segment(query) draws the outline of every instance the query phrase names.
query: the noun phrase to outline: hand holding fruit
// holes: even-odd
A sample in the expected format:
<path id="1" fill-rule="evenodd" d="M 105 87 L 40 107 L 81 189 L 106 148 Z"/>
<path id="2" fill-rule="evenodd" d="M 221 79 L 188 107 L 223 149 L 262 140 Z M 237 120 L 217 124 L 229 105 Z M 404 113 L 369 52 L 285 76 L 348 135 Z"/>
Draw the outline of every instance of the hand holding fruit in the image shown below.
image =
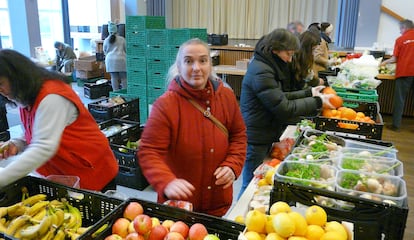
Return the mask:
<path id="1" fill-rule="evenodd" d="M 312 87 L 311 92 L 312 90 L 312 95 L 313 97 L 320 96 L 322 95 L 321 91 L 326 87 L 322 85 L 318 85 L 320 86 Z"/>
<path id="2" fill-rule="evenodd" d="M 223 167 L 218 167 L 214 173 L 216 180 L 215 184 L 218 185 L 224 185 L 223 188 L 224 189 L 225 189 L 231 186 L 236 177 L 233 171 L 230 167 L 225 166 Z"/>
<path id="3" fill-rule="evenodd" d="M 193 192 L 195 188 L 192 184 L 187 181 L 183 179 L 175 179 L 172 181 L 165 187 L 164 192 L 168 199 L 179 200 L 186 200 L 193 196 Z"/>
<path id="4" fill-rule="evenodd" d="M 318 96 L 321 98 L 323 106 L 323 108 L 336 109 L 336 107 L 332 104 L 330 99 L 336 96 L 335 94 L 321 94 L 321 96 Z"/>
<path id="5" fill-rule="evenodd" d="M 8 157 L 16 155 L 18 153 L 18 149 L 16 145 L 11 141 L 8 141 L 1 144 L 0 145 L 0 159 L 7 159 Z"/>

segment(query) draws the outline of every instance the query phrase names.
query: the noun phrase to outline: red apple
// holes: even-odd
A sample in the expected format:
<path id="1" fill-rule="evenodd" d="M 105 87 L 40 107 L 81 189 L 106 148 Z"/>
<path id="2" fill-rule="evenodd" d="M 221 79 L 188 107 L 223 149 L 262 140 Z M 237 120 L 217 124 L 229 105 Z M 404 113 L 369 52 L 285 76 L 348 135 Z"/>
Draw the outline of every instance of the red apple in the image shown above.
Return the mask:
<path id="1" fill-rule="evenodd" d="M 123 240 L 123 238 L 117 234 L 112 234 L 108 236 L 104 239 L 107 240 Z"/>
<path id="2" fill-rule="evenodd" d="M 168 233 L 167 229 L 164 226 L 158 225 L 151 229 L 151 231 L 147 240 L 163 240 Z"/>
<path id="3" fill-rule="evenodd" d="M 134 218 L 134 227 L 136 232 L 142 235 L 144 235 L 149 232 L 152 228 L 152 222 L 151 217 L 145 214 L 140 214 Z"/>
<path id="4" fill-rule="evenodd" d="M 165 227 L 166 227 L 167 230 L 170 231 L 170 227 L 174 224 L 174 221 L 172 220 L 167 219 L 167 220 L 162 221 L 161 225 Z"/>
<path id="5" fill-rule="evenodd" d="M 134 221 L 131 221 L 128 227 L 128 233 L 135 233 L 136 232 L 134 226 Z"/>
<path id="6" fill-rule="evenodd" d="M 152 221 L 152 227 L 154 228 L 156 226 L 161 225 L 160 220 L 156 217 L 151 217 Z"/>
<path id="7" fill-rule="evenodd" d="M 130 223 L 131 222 L 127 219 L 122 217 L 116 220 L 112 226 L 112 233 L 120 236 L 123 238 L 125 238 L 128 234 L 128 227 Z"/>
<path id="8" fill-rule="evenodd" d="M 130 202 L 126 207 L 124 210 L 123 215 L 123 217 L 128 219 L 131 221 L 133 221 L 135 217 L 139 215 L 144 213 L 144 212 L 143 208 L 141 204 L 137 202 Z"/>
<path id="9" fill-rule="evenodd" d="M 185 239 L 180 233 L 176 232 L 170 232 L 165 236 L 164 240 L 185 240 Z"/>
<path id="10" fill-rule="evenodd" d="M 130 233 L 126 236 L 125 240 L 145 240 L 143 236 L 138 234 L 139 233 L 133 232 L 135 233 Z"/>
<path id="11" fill-rule="evenodd" d="M 209 235 L 205 236 L 204 240 L 221 240 L 216 236 L 218 235 L 212 234 L 207 234 Z"/>
<path id="12" fill-rule="evenodd" d="M 189 240 L 203 240 L 205 236 L 209 235 L 208 234 L 208 232 L 206 228 L 203 224 L 199 223 L 195 223 L 190 227 L 188 237 L 189 235 Z"/>
<path id="13" fill-rule="evenodd" d="M 182 221 L 176 221 L 170 228 L 170 232 L 177 232 L 179 233 L 186 239 L 188 235 L 189 230 L 189 226 L 185 223 Z"/>

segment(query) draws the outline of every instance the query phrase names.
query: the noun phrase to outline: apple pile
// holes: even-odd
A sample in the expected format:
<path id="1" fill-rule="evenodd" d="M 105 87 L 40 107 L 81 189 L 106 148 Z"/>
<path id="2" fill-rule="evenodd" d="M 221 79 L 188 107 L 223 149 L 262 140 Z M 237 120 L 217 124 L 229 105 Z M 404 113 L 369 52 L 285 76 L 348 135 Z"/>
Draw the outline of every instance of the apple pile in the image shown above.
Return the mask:
<path id="1" fill-rule="evenodd" d="M 208 231 L 204 225 L 200 223 L 196 223 L 190 226 L 182 221 L 175 221 L 168 219 L 162 221 L 156 217 L 152 217 L 144 213 L 142 205 L 138 202 L 131 201 L 125 208 L 123 212 L 123 216 L 116 219 L 112 227 L 112 234 L 106 237 L 105 240 L 188 240 L 220 240 L 215 234 L 209 234 Z"/>

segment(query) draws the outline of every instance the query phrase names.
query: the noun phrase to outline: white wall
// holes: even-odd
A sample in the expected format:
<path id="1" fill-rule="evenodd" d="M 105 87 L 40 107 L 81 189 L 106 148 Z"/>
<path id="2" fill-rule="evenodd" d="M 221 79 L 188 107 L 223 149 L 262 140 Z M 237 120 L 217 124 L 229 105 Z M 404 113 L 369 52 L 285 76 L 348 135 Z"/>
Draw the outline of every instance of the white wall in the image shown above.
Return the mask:
<path id="1" fill-rule="evenodd" d="M 381 12 L 380 16 L 378 34 L 377 41 L 379 45 L 385 48 L 393 48 L 394 42 L 396 38 L 400 36 L 399 27 L 399 21 L 385 13 Z M 414 0 L 382 0 L 382 5 L 388 8 L 403 17 L 414 21 L 414 17 L 413 13 L 414 7 Z"/>

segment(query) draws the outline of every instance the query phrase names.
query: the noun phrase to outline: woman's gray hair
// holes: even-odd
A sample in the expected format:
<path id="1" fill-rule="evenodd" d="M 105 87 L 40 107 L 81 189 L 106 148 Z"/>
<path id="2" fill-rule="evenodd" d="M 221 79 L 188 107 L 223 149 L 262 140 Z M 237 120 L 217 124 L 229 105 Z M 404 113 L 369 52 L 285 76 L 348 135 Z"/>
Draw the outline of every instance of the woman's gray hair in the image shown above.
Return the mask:
<path id="1" fill-rule="evenodd" d="M 217 79 L 218 77 L 214 70 L 213 66 L 212 65 L 212 61 L 210 53 L 210 49 L 207 43 L 203 41 L 198 38 L 194 38 L 189 40 L 188 40 L 182 44 L 179 48 L 178 53 L 177 53 L 175 62 L 171 65 L 168 71 L 166 78 L 166 82 L 167 86 L 174 79 L 178 76 L 179 76 L 178 67 L 178 63 L 182 58 L 183 49 L 187 46 L 190 45 L 199 45 L 197 44 L 203 45 L 208 51 L 209 57 L 209 61 L 212 70 L 210 74 L 209 79 Z"/>

